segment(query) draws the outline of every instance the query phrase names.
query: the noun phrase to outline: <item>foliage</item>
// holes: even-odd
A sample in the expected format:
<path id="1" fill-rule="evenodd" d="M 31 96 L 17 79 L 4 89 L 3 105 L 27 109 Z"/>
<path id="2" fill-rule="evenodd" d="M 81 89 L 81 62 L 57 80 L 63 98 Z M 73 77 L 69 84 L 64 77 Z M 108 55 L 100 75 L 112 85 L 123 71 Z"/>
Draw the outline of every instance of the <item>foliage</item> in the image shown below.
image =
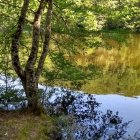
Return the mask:
<path id="1" fill-rule="evenodd" d="M 85 48 L 92 47 L 90 48 L 98 47 L 103 46 L 101 47 L 107 46 L 102 43 L 102 39 L 100 37 L 96 37 L 95 32 L 104 29 L 108 28 L 110 29 L 115 28 L 117 29 L 121 27 L 122 29 L 131 28 L 135 30 L 139 29 L 139 0 L 128 0 L 130 1 L 124 0 L 125 1 L 111 0 L 112 1 L 103 0 L 99 1 L 95 0 L 93 2 L 89 0 L 84 1 L 80 0 L 78 1 L 70 0 L 64 1 L 56 0 L 54 3 L 53 17 L 52 22 L 52 40 L 50 49 L 50 53 L 49 58 L 54 66 L 53 70 L 48 68 L 50 67 L 48 60 L 46 60 L 45 65 L 44 73 L 54 73 L 54 77 L 60 72 L 60 79 L 65 77 L 65 80 L 78 79 L 84 78 L 83 74 L 84 68 L 76 68 L 76 62 L 73 66 L 69 65 L 69 67 L 64 69 L 64 65 L 69 61 L 65 58 L 67 57 L 71 58 L 70 64 L 71 63 L 75 60 L 71 57 L 85 51 Z M 0 2 L 1 18 L 1 22 L 0 27 L 1 31 L 0 38 L 2 50 L 5 50 L 5 45 L 9 48 L 3 55 L 8 54 L 10 45 L 10 37 L 13 33 L 15 29 L 17 21 L 20 11 L 22 5 L 22 1 L 18 1 L 14 0 L 10 3 L 3 0 Z M 28 55 L 29 56 L 31 40 L 33 16 L 38 4 L 38 1 L 32 1 L 28 10 L 28 14 L 26 19 L 25 30 L 23 33 L 20 43 L 21 46 L 20 49 L 21 64 L 25 66 Z M 117 39 L 119 41 L 125 40 L 116 34 L 115 37 L 112 33 L 110 34 L 103 34 L 103 38 L 105 36 Z M 40 37 L 40 46 L 42 43 L 44 38 Z M 44 33 L 44 30 L 41 28 L 41 37 Z M 58 65 L 62 62 L 61 67 L 58 68 Z M 45 22 L 43 19 L 42 23 L 43 27 Z M 2 65 L 4 64 L 2 59 L 0 59 Z M 47 76 L 44 74 L 46 78 L 52 76 Z M 97 36 L 101 36 L 101 34 L 97 34 Z M 76 76 L 74 75 L 72 73 L 76 73 Z M 64 72 L 61 72 L 62 68 Z M 71 69 L 68 68 L 72 67 Z M 40 50 L 41 53 L 41 47 Z M 57 58 L 60 57 L 60 59 Z"/>
<path id="2" fill-rule="evenodd" d="M 140 49 L 138 48 L 128 47 L 128 42 L 124 41 L 128 38 L 129 41 L 131 35 L 119 34 L 118 32 L 126 30 L 140 32 L 140 21 L 139 17 L 140 11 L 140 2 L 137 0 L 92 0 L 94 1 L 88 0 L 85 1 L 81 0 L 68 0 L 64 1 L 60 0 L 55 0 L 53 4 L 52 33 L 49 53 L 45 63 L 45 67 L 42 74 L 42 79 L 39 81 L 51 85 L 56 85 L 60 82 L 62 87 L 66 82 L 72 89 L 76 89 L 80 90 L 84 85 L 87 91 L 104 93 L 107 92 L 127 92 L 132 94 L 132 90 L 136 95 L 136 91 L 139 91 L 140 84 L 139 75 L 139 54 L 136 55 L 132 53 Z M 50 133 L 48 129 L 46 130 L 44 126 L 39 127 L 34 131 L 40 133 L 42 129 L 43 135 L 36 138 L 47 139 L 46 134 L 53 138 L 57 135 L 59 139 L 63 136 L 64 138 L 72 137 L 72 139 L 93 139 L 93 137 L 97 139 L 102 137 L 106 139 L 108 138 L 113 139 L 122 137 L 125 133 L 125 129 L 129 123 L 123 123 L 121 118 L 119 117 L 118 113 L 114 114 L 109 110 L 104 114 L 96 109 L 99 105 L 91 95 L 74 95 L 68 90 L 62 88 L 61 92 L 57 91 L 60 95 L 62 91 L 67 94 L 59 97 L 52 103 L 48 100 L 46 101 L 45 95 L 43 95 L 45 99 L 41 99 L 42 103 L 47 103 L 43 106 L 47 106 L 47 111 L 51 114 L 60 116 L 57 123 L 58 127 L 56 132 Z M 26 106 L 26 100 L 24 105 L 23 103 L 23 90 L 18 90 L 12 85 L 8 85 L 7 82 L 14 73 L 11 66 L 10 50 L 11 42 L 11 37 L 15 31 L 23 2 L 22 0 L 6 0 L 0 0 L 0 14 L 1 18 L 0 25 L 0 73 L 5 75 L 5 86 L 0 86 L 0 103 L 4 104 L 8 110 L 10 104 L 14 104 L 16 110 L 17 109 Z M 18 42 L 20 46 L 19 51 L 21 66 L 26 67 L 27 61 L 31 51 L 33 18 L 40 1 L 35 0 L 30 2 L 25 21 L 25 26 L 20 41 Z M 37 125 L 32 122 L 27 121 L 22 125 L 22 129 L 17 136 L 24 139 L 29 136 Z M 37 56 L 37 62 L 39 62 L 39 57 L 43 51 L 42 47 L 41 47 L 44 41 L 44 37 L 45 30 L 42 28 L 46 25 L 44 19 L 46 10 L 43 12 L 42 17 L 39 42 L 39 52 Z M 88 126 L 84 123 L 92 118 L 92 123 Z M 51 94 L 56 93 L 56 89 L 52 89 Z M 110 132 L 110 128 L 113 129 L 113 136 Z M 83 100 L 83 96 L 88 98 L 87 100 Z M 78 108 L 87 108 L 83 111 Z M 61 128 L 61 133 L 57 131 Z M 86 84 L 91 85 L 89 88 Z M 41 93 L 40 89 L 37 93 Z M 38 67 L 35 64 L 35 69 Z M 112 87 L 109 90 L 108 87 Z"/>
<path id="3" fill-rule="evenodd" d="M 102 0 L 98 2 L 95 2 L 96 6 L 95 7 L 95 11 L 98 13 L 96 14 L 100 13 L 102 18 L 101 20 L 104 20 L 105 24 L 104 28 L 107 29 L 128 29 L 132 30 L 139 31 L 139 24 L 140 20 L 138 15 L 139 15 L 140 10 L 139 9 L 139 1 L 137 0 L 122 0 L 124 1 L 117 0 L 113 0 L 109 1 L 105 0 Z"/>

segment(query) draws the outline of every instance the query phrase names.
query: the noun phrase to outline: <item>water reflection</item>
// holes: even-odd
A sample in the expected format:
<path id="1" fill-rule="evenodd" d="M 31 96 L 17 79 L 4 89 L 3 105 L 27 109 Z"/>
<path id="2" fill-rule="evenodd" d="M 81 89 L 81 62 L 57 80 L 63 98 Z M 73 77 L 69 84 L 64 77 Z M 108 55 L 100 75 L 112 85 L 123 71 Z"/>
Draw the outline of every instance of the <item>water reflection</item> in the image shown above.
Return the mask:
<path id="1" fill-rule="evenodd" d="M 43 91 L 42 97 L 41 101 L 44 106 L 50 115 L 57 115 L 58 124 L 61 128 L 61 132 L 63 132 L 63 139 L 81 140 L 85 139 L 86 140 L 94 140 L 99 139 L 108 140 L 119 139 L 123 137 L 123 139 L 130 134 L 133 140 L 140 138 L 139 130 L 140 126 L 139 127 L 140 121 L 139 117 L 140 115 L 140 111 L 137 109 L 140 105 L 140 97 L 131 98 L 118 95 L 89 95 L 82 92 L 77 92 L 62 88 L 57 87 L 55 88 L 39 85 L 40 90 Z M 0 108 L 7 109 L 18 109 L 26 105 L 26 101 L 24 105 L 24 102 L 20 100 L 24 98 L 26 100 L 19 80 L 13 81 L 10 80 L 9 83 L 13 87 L 9 90 L 14 96 L 12 99 L 10 95 L 3 98 L 5 92 L 4 88 L 4 84 L 2 80 L 0 80 L 0 87 L 1 91 L 0 98 Z M 17 97 L 22 97 L 17 103 Z M 131 119 L 133 121 L 130 123 Z"/>
<path id="2" fill-rule="evenodd" d="M 102 107 L 99 109 L 103 112 L 107 112 L 106 111 L 108 108 L 114 111 L 114 112 L 119 111 L 120 116 L 122 116 L 123 117 L 125 121 L 133 120 L 129 126 L 127 130 L 128 131 L 127 133 L 131 135 L 132 135 L 137 131 L 139 131 L 140 127 L 140 112 L 138 108 L 139 108 L 140 104 L 140 98 L 139 96 L 131 98 L 130 97 L 126 97 L 118 95 L 113 95 L 113 94 L 111 95 L 95 95 L 95 97 L 98 102 L 102 102 Z"/>
<path id="3" fill-rule="evenodd" d="M 66 53 L 64 58 L 65 58 L 71 62 L 75 62 L 80 70 L 79 71 L 71 69 L 72 68 L 66 66 L 64 72 L 59 74 L 60 73 L 56 73 L 58 74 L 58 78 L 54 79 L 53 84 L 58 86 L 62 86 L 68 88 L 75 89 L 75 86 L 79 91 L 79 88 L 81 88 L 80 90 L 90 93 L 104 94 L 106 93 L 110 94 L 117 93 L 124 93 L 126 97 L 127 96 L 136 96 L 140 95 L 140 34 L 134 34 L 124 33 L 113 32 L 109 33 L 103 33 L 99 35 L 93 35 L 90 39 L 95 41 L 98 45 L 98 46 L 92 44 L 90 48 L 86 46 L 85 46 L 84 50 L 78 50 L 78 53 L 72 54 L 69 57 L 69 53 Z M 85 72 L 86 76 L 85 75 L 82 79 L 82 72 Z M 62 80 L 58 80 L 61 76 Z M 80 84 L 77 83 L 79 82 Z"/>
<path id="4" fill-rule="evenodd" d="M 82 89 L 80 90 L 82 90 L 89 93 L 96 93 L 100 94 L 111 93 L 124 93 L 126 97 L 127 96 L 136 96 L 140 95 L 140 34 L 127 34 L 119 33 L 115 32 L 115 33 L 111 32 L 113 33 L 106 33 L 106 35 L 100 36 L 97 37 L 101 39 L 100 43 L 101 43 L 98 47 L 98 48 L 93 47 L 91 48 L 87 48 L 83 51 L 81 53 L 77 54 L 72 57 L 76 63 L 87 73 L 85 74 L 89 73 L 92 75 L 91 78 L 83 79 L 86 80 L 86 84 L 83 84 Z M 105 36 L 107 37 L 102 37 Z"/>
<path id="5" fill-rule="evenodd" d="M 60 126 L 63 125 L 62 130 L 63 134 L 61 138 L 61 139 L 65 139 L 80 140 L 117 140 L 121 138 L 126 134 L 128 125 L 129 126 L 130 121 L 125 122 L 124 123 L 123 118 L 121 118 L 118 112 L 114 113 L 110 110 L 106 110 L 106 112 L 102 112 L 99 108 L 101 104 L 96 101 L 93 95 L 88 95 L 83 93 L 73 92 L 72 91 L 61 88 L 61 90 L 59 89 L 53 89 L 53 91 L 50 91 L 51 96 L 45 101 L 45 105 L 47 109 L 49 114 L 54 115 L 61 116 L 60 122 L 58 122 Z M 62 118 L 63 115 L 63 120 Z"/>

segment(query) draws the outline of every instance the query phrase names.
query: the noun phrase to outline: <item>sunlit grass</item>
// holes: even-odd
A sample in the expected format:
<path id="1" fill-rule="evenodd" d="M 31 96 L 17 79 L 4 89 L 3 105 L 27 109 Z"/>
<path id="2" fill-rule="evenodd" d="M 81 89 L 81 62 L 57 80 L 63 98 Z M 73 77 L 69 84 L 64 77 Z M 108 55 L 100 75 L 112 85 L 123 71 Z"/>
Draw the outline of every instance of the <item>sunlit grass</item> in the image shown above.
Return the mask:
<path id="1" fill-rule="evenodd" d="M 36 116 L 30 114 L 26 114 L 18 112 L 13 113 L 4 112 L 6 113 L 0 112 L 1 116 L 0 123 L 1 124 L 0 127 L 1 128 L 0 135 L 1 139 L 6 140 L 6 139 L 15 140 L 35 140 L 39 140 L 46 139 L 44 140 L 49 140 L 52 138 L 49 136 L 53 136 L 53 134 L 52 132 L 56 131 L 57 133 L 57 126 L 55 126 L 55 119 L 50 117 L 46 115 Z"/>

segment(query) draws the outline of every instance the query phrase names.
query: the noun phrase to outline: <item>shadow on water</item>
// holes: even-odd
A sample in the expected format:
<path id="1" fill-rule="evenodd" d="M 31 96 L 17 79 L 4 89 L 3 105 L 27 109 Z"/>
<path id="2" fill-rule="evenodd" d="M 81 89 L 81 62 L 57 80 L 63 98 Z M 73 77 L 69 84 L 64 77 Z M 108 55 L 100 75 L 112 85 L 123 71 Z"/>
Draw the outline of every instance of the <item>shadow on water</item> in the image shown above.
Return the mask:
<path id="1" fill-rule="evenodd" d="M 122 117 L 120 117 L 118 112 L 114 113 L 110 110 L 107 110 L 105 114 L 97 108 L 101 106 L 101 104 L 96 101 L 93 95 L 75 92 L 61 88 L 62 89 L 55 88 L 49 92 L 49 96 L 46 98 L 45 96 L 45 99 L 44 104 L 47 109 L 48 113 L 51 115 L 55 115 L 59 116 L 58 119 L 58 123 L 60 127 L 62 132 L 61 139 L 76 140 L 117 140 L 122 138 L 124 139 L 125 135 L 127 132 L 127 128 L 129 124 L 132 121 L 126 122 L 124 122 Z"/>
<path id="2" fill-rule="evenodd" d="M 41 101 L 49 115 L 52 116 L 56 116 L 56 121 L 57 125 L 60 129 L 60 135 L 58 135 L 58 139 L 67 140 L 116 140 L 127 139 L 131 140 L 131 137 L 128 137 L 127 130 L 127 129 L 131 123 L 131 120 L 125 121 L 124 120 L 119 113 L 118 111 L 114 112 L 108 108 L 107 108 L 105 112 L 99 109 L 104 107 L 104 103 L 103 105 L 101 104 L 103 100 L 102 99 L 100 104 L 95 98 L 96 96 L 92 94 L 88 94 L 81 92 L 77 91 L 73 91 L 63 88 L 55 87 L 57 88 L 47 87 L 39 85 L 40 90 L 42 94 L 42 96 Z M 10 92 L 8 92 L 13 94 L 8 96 L 5 96 L 5 91 L 4 84 L 1 79 L 0 83 L 1 81 L 0 90 L 1 88 L 0 97 L 0 109 L 2 109 L 15 110 L 26 106 L 27 104 L 26 98 L 22 89 L 19 81 L 17 80 L 13 82 L 12 83 L 13 88 L 10 88 Z M 137 133 L 135 133 L 132 139 L 140 139 L 140 135 L 137 131 Z"/>

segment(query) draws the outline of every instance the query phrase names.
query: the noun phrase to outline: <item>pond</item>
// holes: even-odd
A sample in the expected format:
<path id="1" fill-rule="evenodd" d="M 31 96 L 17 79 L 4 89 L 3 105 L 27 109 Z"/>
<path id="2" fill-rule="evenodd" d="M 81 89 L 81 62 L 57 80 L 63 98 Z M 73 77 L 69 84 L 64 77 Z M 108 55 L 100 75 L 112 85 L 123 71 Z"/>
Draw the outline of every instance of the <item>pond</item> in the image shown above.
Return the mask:
<path id="1" fill-rule="evenodd" d="M 112 94 L 105 95 L 89 94 L 79 91 L 73 91 L 63 88 L 57 87 L 51 88 L 53 87 L 46 87 L 42 85 L 39 85 L 39 88 L 43 90 L 42 102 L 44 106 L 47 110 L 50 115 L 55 115 L 59 116 L 58 121 L 59 124 L 62 129 L 64 134 L 66 134 L 66 130 L 70 134 L 66 137 L 69 137 L 74 134 L 78 137 L 74 137 L 73 140 L 84 140 L 82 139 L 91 140 L 95 140 L 100 138 L 100 140 L 109 140 L 109 136 L 113 140 L 117 140 L 127 138 L 130 134 L 132 138 L 136 137 L 135 134 L 137 134 L 137 137 L 140 138 L 140 118 L 139 120 L 140 113 L 139 109 L 140 103 L 140 96 L 130 97 L 126 97 L 122 95 Z M 22 88 L 19 79 L 13 80 L 9 77 L 9 85 L 12 85 L 13 89 L 15 89 L 16 94 L 18 93 L 18 96 L 22 96 L 21 94 Z M 7 99 L 6 97 L 7 109 L 13 110 L 20 108 L 23 104 L 14 103 L 15 101 L 11 99 L 11 103 L 8 97 Z M 4 80 L 4 76 L 0 76 L 0 87 L 4 87 L 5 83 Z M 68 121 L 68 125 L 65 126 L 65 121 Z M 0 107 L 2 107 L 2 100 L 0 101 Z M 17 89 L 21 89 L 18 91 Z"/>
<path id="2" fill-rule="evenodd" d="M 140 112 L 138 108 L 140 107 L 140 34 L 135 34 L 115 33 L 105 33 L 100 37 L 96 37 L 101 43 L 101 47 L 100 45 L 96 48 L 92 48 L 88 49 L 81 55 L 75 56 L 75 60 L 79 65 L 87 67 L 89 65 L 95 65 L 93 71 L 97 71 L 97 75 L 95 74 L 92 79 L 87 79 L 81 89 L 83 91 L 93 94 L 97 102 L 101 103 L 101 105 L 98 109 L 105 113 L 109 109 L 115 112 L 119 111 L 119 116 L 122 117 L 124 122 L 133 121 L 128 125 L 127 132 L 127 136 L 129 133 L 132 137 L 136 134 L 140 133 Z M 60 82 L 63 83 L 64 81 Z"/>
<path id="3" fill-rule="evenodd" d="M 92 80 L 88 81 L 88 84 L 83 86 L 82 90 L 92 93 L 98 93 L 95 97 L 97 101 L 98 102 L 102 103 L 100 110 L 101 109 L 104 113 L 108 109 L 109 109 L 115 112 L 119 111 L 120 116 L 122 116 L 124 120 L 129 121 L 129 120 L 133 120 L 129 125 L 127 130 L 129 134 L 133 134 L 137 132 L 138 130 L 140 134 L 140 112 L 138 108 L 140 107 L 140 34 L 131 34 L 124 36 L 123 37 L 126 42 L 120 43 L 111 39 L 107 39 L 106 42 L 111 46 L 113 46 L 113 48 L 108 50 L 102 48 L 98 48 L 95 53 L 96 55 L 97 53 L 95 60 L 92 62 L 98 62 L 100 67 L 101 65 L 104 70 L 104 74 L 100 77 L 95 78 Z M 106 57 L 105 53 L 109 53 Z M 130 97 L 125 97 L 128 96 Z"/>
<path id="4" fill-rule="evenodd" d="M 65 112 L 67 117 L 71 114 L 77 117 L 78 119 L 78 123 L 80 123 L 80 128 L 78 130 L 73 128 L 76 131 L 80 131 L 81 133 L 79 134 L 83 135 L 83 137 L 73 138 L 75 140 L 79 139 L 81 140 L 85 139 L 87 140 L 98 139 L 98 136 L 96 139 L 95 131 L 100 136 L 99 140 L 109 140 L 108 134 L 109 135 L 112 140 L 130 139 L 129 135 L 130 135 L 132 139 L 140 139 L 140 111 L 136 108 L 139 108 L 140 104 L 140 96 L 134 97 L 126 97 L 121 95 L 109 94 L 108 95 L 86 94 L 82 92 L 76 92 L 61 88 L 55 88 L 51 97 L 48 105 L 47 103 L 47 107 L 50 106 L 50 102 L 52 103 L 51 110 L 55 110 L 53 111 L 59 114 L 60 113 L 61 115 L 61 112 L 58 113 L 59 108 L 64 109 L 63 111 Z M 84 137 L 85 135 L 89 133 L 90 132 L 91 137 L 88 136 Z M 115 120 L 116 122 L 112 124 L 111 120 Z M 83 127 L 83 122 L 84 124 L 84 132 L 81 126 Z M 72 122 L 69 126 L 73 126 Z M 77 128 L 78 128 L 79 124 L 77 124 Z M 111 137 L 112 135 L 115 137 Z"/>
<path id="5" fill-rule="evenodd" d="M 73 55 L 68 59 L 73 62 L 74 61 L 79 66 L 77 67 L 81 69 L 87 74 L 91 75 L 86 77 L 85 76 L 83 84 L 80 80 L 81 83 L 77 83 L 73 81 L 71 83 L 66 81 L 68 80 L 66 79 L 77 79 L 79 72 L 81 75 L 82 71 L 75 73 L 73 73 L 77 70 L 73 71 L 68 67 L 64 68 L 64 75 L 63 80 L 56 80 L 55 84 L 54 85 L 67 87 L 72 89 L 81 86 L 81 90 L 90 93 L 94 93 L 103 94 L 107 93 L 111 94 L 118 93 L 124 93 L 126 97 L 127 96 L 136 96 L 140 95 L 140 34 L 120 33 L 113 32 L 109 33 L 102 33 L 101 35 L 93 36 L 92 39 L 95 40 L 96 47 L 90 47 L 92 48 L 87 47 L 83 50 L 77 54 Z"/>
<path id="6" fill-rule="evenodd" d="M 84 113 L 84 117 L 85 116 L 89 116 L 86 119 L 88 125 L 89 121 L 92 125 L 92 128 L 90 125 L 85 127 L 91 127 L 91 129 L 96 130 L 99 126 L 99 124 L 103 127 L 110 131 L 110 127 L 117 130 L 119 129 L 122 130 L 118 133 L 122 136 L 126 129 L 125 135 L 127 136 L 130 134 L 132 138 L 137 140 L 140 136 L 140 109 L 139 111 L 140 103 L 140 34 L 131 34 L 127 35 L 121 35 L 118 39 L 122 41 L 120 44 L 118 41 L 112 39 L 112 34 L 109 39 L 104 39 L 104 43 L 110 47 L 106 48 L 99 47 L 92 50 L 87 50 L 87 55 L 76 58 L 80 65 L 80 61 L 85 64 L 94 64 L 97 69 L 101 71 L 99 75 L 95 75 L 92 79 L 88 79 L 81 89 L 83 92 L 78 92 L 73 91 L 66 89 L 57 87 L 53 92 L 55 96 L 53 96 L 53 100 L 57 98 L 59 99 L 53 104 L 50 103 L 53 107 L 65 102 L 62 102 L 63 96 L 60 96 L 68 93 L 73 94 L 77 96 L 75 100 L 74 100 L 67 106 L 65 106 L 65 111 L 68 113 L 73 110 L 72 106 L 76 112 Z M 22 89 L 19 81 L 14 81 L 9 78 L 9 85 L 15 89 Z M 4 76 L 0 76 L 0 87 L 5 87 L 5 81 Z M 107 123 L 109 119 L 113 119 L 115 115 L 116 127 L 109 123 Z M 7 107 L 10 109 L 16 109 L 15 105 L 10 103 Z M 84 102 L 91 101 L 95 103 L 94 105 L 90 104 L 86 105 Z M 87 97 L 88 94 L 84 94 L 84 91 L 91 94 L 92 97 Z M 87 111 L 84 106 L 80 106 L 81 103 L 88 107 Z M 110 112 L 107 113 L 107 109 L 113 111 L 113 114 Z M 40 89 L 41 87 L 45 91 L 45 87 L 40 85 Z M 105 140 L 109 140 L 109 138 L 101 137 Z M 115 34 L 114 37 L 119 36 L 119 34 Z M 106 124 L 103 126 L 104 118 Z M 44 93 L 48 95 L 48 90 Z M 96 102 L 91 98 L 93 97 L 95 98 Z M 131 121 L 129 124 L 123 124 L 128 122 Z M 119 114 L 114 115 L 117 111 Z M 94 126 L 98 121 L 98 125 Z M 115 139 L 120 139 L 119 136 Z M 64 95 L 65 99 L 68 98 Z M 49 102 L 46 99 L 45 102 Z M 92 110 L 93 107 L 96 110 Z M 80 117 L 77 115 L 76 113 L 76 117 Z M 94 117 L 93 114 L 98 117 Z M 70 98 L 72 97 L 68 94 Z M 93 118 L 96 119 L 96 122 Z M 100 105 L 97 103 L 101 103 Z M 83 116 L 83 114 L 79 115 Z M 103 131 L 107 133 L 109 132 Z M 89 98 L 89 100 L 86 99 Z M 77 129 L 74 130 L 77 131 Z"/>

